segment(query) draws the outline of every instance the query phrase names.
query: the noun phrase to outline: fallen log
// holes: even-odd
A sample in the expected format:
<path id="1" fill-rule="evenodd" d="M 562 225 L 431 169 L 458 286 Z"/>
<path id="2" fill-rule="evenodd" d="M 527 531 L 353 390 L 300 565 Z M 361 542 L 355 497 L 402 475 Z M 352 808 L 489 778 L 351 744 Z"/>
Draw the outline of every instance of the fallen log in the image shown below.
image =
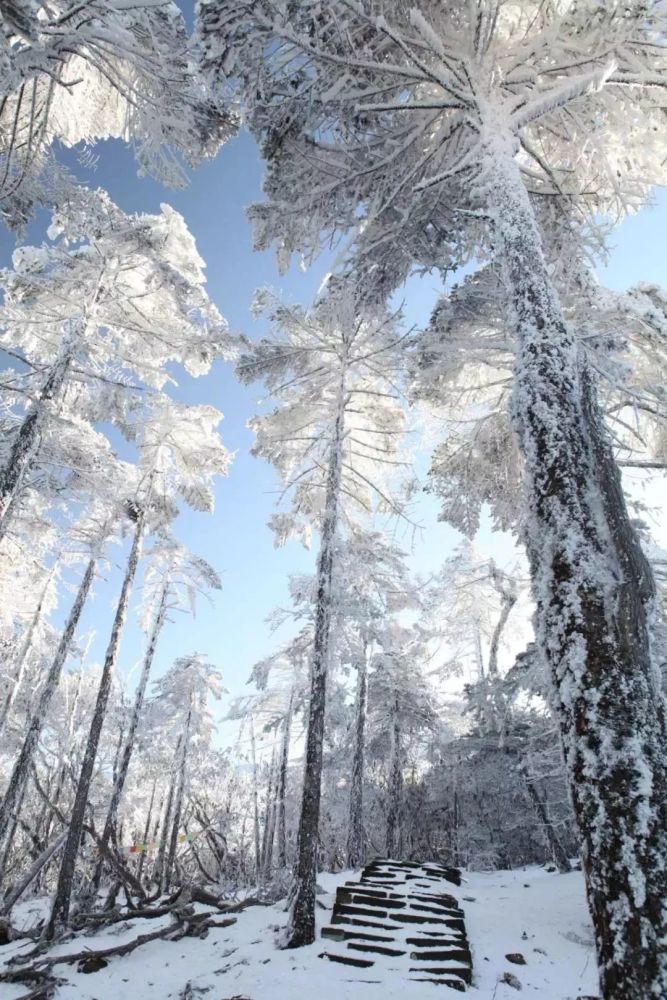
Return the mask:
<path id="1" fill-rule="evenodd" d="M 20 996 L 17 1000 L 51 1000 L 58 988 L 65 981 L 58 979 L 54 979 L 36 986 L 27 993 Z"/>
<path id="2" fill-rule="evenodd" d="M 0 913 L 7 915 L 21 896 L 29 887 L 43 869 L 63 846 L 67 835 L 67 830 L 64 830 L 40 855 L 35 861 L 27 873 L 12 890 L 7 893 L 2 902 L 0 909 Z"/>
<path id="3" fill-rule="evenodd" d="M 217 912 L 222 914 L 237 913 L 250 906 L 268 904 L 253 897 L 232 903 L 218 897 L 198 886 L 191 887 L 187 886 L 167 898 L 167 901 L 156 906 L 146 906 L 126 909 L 115 908 L 111 910 L 78 913 L 71 919 L 71 925 L 74 930 L 81 930 L 85 928 L 110 925 L 136 919 L 153 919 L 178 912 L 185 903 L 194 902 L 215 908 Z"/>
<path id="4" fill-rule="evenodd" d="M 31 965 L 0 972 L 0 983 L 32 983 L 41 988 L 58 985 L 58 981 L 50 974 L 53 967 L 57 965 L 96 961 L 105 961 L 109 958 L 124 956 L 131 953 L 138 948 L 155 940 L 178 940 L 187 936 L 201 936 L 212 927 L 228 927 L 237 922 L 235 916 L 224 920 L 213 920 L 209 914 L 199 914 L 189 913 L 163 928 L 143 934 L 127 942 L 104 949 L 95 949 L 87 948 L 80 951 L 54 956 L 45 955 L 37 960 Z"/>

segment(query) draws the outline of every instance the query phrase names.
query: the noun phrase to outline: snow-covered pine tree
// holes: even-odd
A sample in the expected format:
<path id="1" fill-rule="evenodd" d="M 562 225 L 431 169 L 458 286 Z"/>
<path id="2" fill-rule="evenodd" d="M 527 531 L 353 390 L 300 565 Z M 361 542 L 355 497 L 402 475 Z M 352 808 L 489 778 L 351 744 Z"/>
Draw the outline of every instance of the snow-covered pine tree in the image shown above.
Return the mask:
<path id="1" fill-rule="evenodd" d="M 413 395 L 435 411 L 438 422 L 445 421 L 446 432 L 433 454 L 427 488 L 442 501 L 442 516 L 470 537 L 479 528 L 482 504 L 487 503 L 497 525 L 520 535 L 522 523 L 522 458 L 513 437 L 510 406 L 514 352 L 506 290 L 498 268 L 491 265 L 470 276 L 437 303 L 429 325 L 420 338 L 410 378 Z M 567 251 L 558 257 L 549 245 L 549 266 L 556 276 L 566 317 L 597 376 L 600 399 L 619 465 L 651 474 L 664 468 L 667 416 L 662 389 L 667 373 L 665 292 L 656 286 L 642 285 L 620 294 L 601 287 L 576 253 L 582 249 L 568 241 Z"/>
<path id="2" fill-rule="evenodd" d="M 166 525 L 176 513 L 175 501 L 180 498 L 197 510 L 213 510 L 212 480 L 216 474 L 227 474 L 230 458 L 215 430 L 222 415 L 212 407 L 176 404 L 165 393 L 149 398 L 150 407 L 143 409 L 135 434 L 139 453 L 137 490 L 126 501 L 126 516 L 132 524 L 132 541 L 103 666 L 98 694 L 78 783 L 55 896 L 48 925 L 48 934 L 52 937 L 60 926 L 67 923 L 75 869 L 91 782 L 131 593 L 147 531 Z M 170 872 L 170 854 L 165 871 Z"/>
<path id="3" fill-rule="evenodd" d="M 178 733 L 164 821 L 162 827 L 161 844 L 158 856 L 156 877 L 163 891 L 167 889 L 171 883 L 188 780 L 187 767 L 194 746 L 198 744 L 208 745 L 215 727 L 208 703 L 210 697 L 219 698 L 223 690 L 220 671 L 201 654 L 194 653 L 176 659 L 171 668 L 155 682 L 154 702 L 169 723 Z"/>
<path id="4" fill-rule="evenodd" d="M 296 584 L 290 580 L 290 588 L 297 609 L 288 613 L 282 608 L 271 616 L 272 624 L 276 627 L 291 618 L 306 619 L 299 632 L 270 655 L 254 665 L 248 682 L 258 689 L 254 696 L 235 699 L 226 718 L 248 720 L 251 716 L 259 722 L 263 732 L 282 732 L 275 797 L 276 811 L 277 867 L 283 874 L 288 862 L 286 802 L 291 741 L 297 720 L 307 711 L 310 680 L 309 667 L 313 645 L 313 615 L 304 613 L 301 581 Z M 264 882 L 268 882 L 268 872 L 265 872 Z"/>
<path id="5" fill-rule="evenodd" d="M 380 642 L 381 648 L 373 658 L 369 684 L 369 712 L 373 729 L 374 752 L 379 751 L 387 763 L 386 774 L 385 852 L 388 857 L 400 859 L 402 855 L 403 785 L 406 766 L 406 744 L 408 740 L 435 728 L 437 721 L 433 692 L 425 678 L 423 671 L 429 659 L 427 651 L 427 634 L 419 627 L 409 628 L 390 619 L 385 625 Z"/>
<path id="6" fill-rule="evenodd" d="M 356 670 L 351 773 L 349 784 L 349 808 L 346 852 L 348 867 L 361 868 L 366 860 L 366 838 L 364 828 L 364 791 L 366 747 L 366 719 L 368 692 L 368 667 L 384 639 L 389 617 L 407 609 L 417 610 L 420 606 L 419 593 L 407 570 L 405 553 L 380 532 L 353 525 L 339 541 L 336 553 L 334 583 L 335 617 L 340 659 Z"/>
<path id="7" fill-rule="evenodd" d="M 24 733 L 0 807 L 0 845 L 8 830 L 29 778 L 39 738 L 47 719 L 47 715 L 62 674 L 63 668 L 73 648 L 78 625 L 107 546 L 112 539 L 124 517 L 124 512 L 115 495 L 96 498 L 87 513 L 75 524 L 63 549 L 63 560 L 72 566 L 83 565 L 84 570 L 76 589 L 76 593 L 52 658 L 42 682 L 37 700 L 24 724 Z M 132 469 L 119 462 L 115 483 L 107 468 L 107 486 L 119 492 L 132 479 Z"/>
<path id="8" fill-rule="evenodd" d="M 22 247 L 14 252 L 14 268 L 1 273 L 6 298 L 0 313 L 0 344 L 30 368 L 29 393 L 9 398 L 17 418 L 11 447 L 0 477 L 0 530 L 4 533 L 16 509 L 16 497 L 27 474 L 35 462 L 43 442 L 58 441 L 68 420 L 111 421 L 123 430 L 146 388 L 159 390 L 172 379 L 166 368 L 170 362 L 182 363 L 193 376 L 206 372 L 215 358 L 228 354 L 232 347 L 224 320 L 205 295 L 203 263 L 181 216 L 165 205 L 156 216 L 126 215 L 102 192 L 77 191 L 54 211 L 50 234 L 55 243 L 39 247 Z"/>
<path id="9" fill-rule="evenodd" d="M 564 3 L 422 0 L 411 7 L 396 0 L 291 4 L 276 11 L 269 0 L 222 4 L 199 2 L 199 31 L 212 77 L 221 68 L 240 79 L 250 126 L 260 138 L 269 169 L 265 185 L 268 201 L 253 209 L 259 248 L 276 242 L 285 261 L 293 249 L 314 253 L 325 233 L 348 230 L 358 234 L 355 256 L 367 290 L 383 295 L 406 275 L 415 260 L 447 270 L 486 253 L 497 259 L 508 289 L 515 348 L 512 424 L 525 460 L 526 542 L 532 566 L 538 644 L 551 672 L 579 830 L 605 1000 L 633 1000 L 667 990 L 667 961 L 659 943 L 666 932 L 667 856 L 667 721 L 659 680 L 651 659 L 649 624 L 655 602 L 652 577 L 626 510 L 618 473 L 597 407 L 594 381 L 568 324 L 548 269 L 534 200 L 563 197 L 594 227 L 601 212 L 615 219 L 644 202 L 654 184 L 665 182 L 660 95 L 667 78 L 664 48 L 667 14 L 661 1 Z"/>
<path id="10" fill-rule="evenodd" d="M 0 706 L 0 732 L 4 728 L 19 693 L 29 665 L 30 655 L 45 621 L 56 604 L 58 561 L 57 557 L 48 566 L 28 553 L 27 548 L 21 552 L 21 573 L 6 573 L 7 585 L 11 579 L 13 593 L 12 608 L 5 609 L 5 615 L 12 620 L 12 627 L 23 617 L 23 628 L 15 630 L 11 643 L 13 655 L 8 656 L 3 664 L 6 690 L 3 685 Z M 27 594 L 20 593 L 24 586 Z M 0 567 L 6 571 L 10 566 Z M 10 565 L 14 560 L 6 560 Z"/>
<path id="11" fill-rule="evenodd" d="M 146 646 L 123 747 L 115 774 L 112 794 L 102 833 L 102 842 L 106 846 L 109 842 L 116 823 L 118 810 L 126 781 L 142 712 L 146 690 L 159 638 L 171 612 L 175 610 L 189 610 L 194 616 L 197 596 L 211 588 L 219 590 L 222 586 L 219 576 L 205 560 L 191 553 L 165 530 L 157 535 L 145 557 L 145 567 L 142 594 L 142 626 L 146 634 Z"/>
<path id="12" fill-rule="evenodd" d="M 49 940 L 68 922 L 75 871 L 93 773 L 108 703 L 122 635 L 127 617 L 129 602 L 154 501 L 152 493 L 153 477 L 149 478 L 145 483 L 139 485 L 135 496 L 128 498 L 126 506 L 126 518 L 132 525 L 132 540 L 114 616 L 99 683 L 98 690 L 78 779 L 55 895 L 45 933 Z"/>
<path id="13" fill-rule="evenodd" d="M 405 420 L 395 382 L 402 337 L 397 328 L 397 317 L 380 308 L 360 310 L 353 290 L 344 282 L 335 282 L 310 310 L 286 307 L 271 297 L 259 299 L 268 311 L 277 336 L 257 342 L 240 360 L 237 373 L 245 383 L 262 379 L 277 404 L 273 411 L 249 422 L 257 437 L 252 453 L 275 463 L 290 498 L 291 510 L 273 515 L 271 523 L 279 543 L 294 535 L 308 541 L 313 526 L 321 532 L 317 568 L 310 696 L 303 793 L 294 892 L 286 943 L 288 948 L 312 942 L 315 931 L 315 891 L 327 672 L 331 649 L 332 587 L 336 539 L 339 523 L 366 517 L 378 505 L 387 514 L 401 514 L 401 504 L 386 483 L 401 467 L 397 452 Z"/>
<path id="14" fill-rule="evenodd" d="M 116 138 L 132 144 L 140 173 L 149 173 L 172 185 L 181 185 L 187 180 L 181 161 L 194 165 L 213 154 L 236 130 L 236 117 L 209 97 L 191 54 L 183 16 L 175 2 L 153 3 L 146 0 L 57 0 L 49 4 L 28 0 L 7 0 L 0 11 L 0 212 L 12 228 L 22 228 L 38 203 L 54 204 L 73 182 L 58 164 L 53 149 L 56 139 L 68 148 L 82 142 L 90 146 L 103 139 Z"/>

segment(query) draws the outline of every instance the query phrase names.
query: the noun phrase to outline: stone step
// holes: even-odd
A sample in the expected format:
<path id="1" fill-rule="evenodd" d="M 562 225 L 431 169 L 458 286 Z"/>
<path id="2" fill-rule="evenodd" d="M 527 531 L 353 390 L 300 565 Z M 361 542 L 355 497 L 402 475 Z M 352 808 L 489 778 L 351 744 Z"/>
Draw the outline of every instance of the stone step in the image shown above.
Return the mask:
<path id="1" fill-rule="evenodd" d="M 411 967 L 408 971 L 413 972 L 422 973 L 428 975 L 439 975 L 450 977 L 456 977 L 460 979 L 464 982 L 470 985 L 472 981 L 472 972 L 470 968 L 464 967 L 444 967 L 440 966 L 426 967 Z"/>
<path id="2" fill-rule="evenodd" d="M 419 929 L 414 932 L 419 933 L 422 937 L 429 938 L 438 938 L 449 937 L 457 940 L 461 940 L 461 936 L 459 933 L 448 935 L 447 932 L 441 929 L 436 931 L 431 931 L 424 929 Z M 412 938 L 407 940 L 413 940 Z"/>
<path id="3" fill-rule="evenodd" d="M 446 926 L 452 929 L 465 933 L 465 926 L 463 920 L 456 918 L 446 918 L 401 912 L 393 914 L 391 919 L 401 923 L 412 923 L 426 925 L 431 925 Z"/>
<path id="4" fill-rule="evenodd" d="M 395 924 L 389 924 L 377 921 L 372 921 L 366 918 L 351 917 L 333 912 L 331 919 L 331 924 L 348 924 L 354 926 L 372 928 L 396 932 L 402 929 Z"/>
<path id="5" fill-rule="evenodd" d="M 424 951 L 414 951 L 410 953 L 411 960 L 427 962 L 448 961 L 471 964 L 471 954 L 468 948 L 450 949 L 443 949 Z"/>
<path id="6" fill-rule="evenodd" d="M 375 898 L 404 899 L 404 895 L 381 888 L 372 887 L 361 883 L 353 882 L 346 882 L 336 890 L 338 893 L 342 889 Z"/>
<path id="7" fill-rule="evenodd" d="M 359 958 L 345 954 L 341 954 L 329 952 L 322 952 L 319 957 L 343 964 L 353 966 L 359 968 L 371 968 L 374 964 L 373 960 Z"/>
<path id="8" fill-rule="evenodd" d="M 425 935 L 418 937 L 408 937 L 405 939 L 407 944 L 426 949 L 431 948 L 462 948 L 463 944 L 467 939 L 463 936 L 450 936 L 442 937 L 439 931 L 437 936 L 431 937 Z"/>
<path id="9" fill-rule="evenodd" d="M 424 874 L 428 876 L 432 875 L 437 878 L 441 878 L 457 886 L 461 886 L 462 876 L 460 869 L 450 868 L 434 869 L 430 867 L 424 866 Z"/>
<path id="10" fill-rule="evenodd" d="M 392 957 L 398 957 L 406 954 L 405 949 L 391 948 L 385 946 L 367 943 L 348 942 L 347 947 L 352 950 L 372 954 L 377 954 Z"/>
<path id="11" fill-rule="evenodd" d="M 370 872 L 362 876 L 362 884 L 369 882 L 375 882 L 379 880 L 393 884 L 402 884 L 404 880 L 404 876 L 389 872 L 375 871 L 377 872 Z"/>
<path id="12" fill-rule="evenodd" d="M 339 888 L 336 895 L 336 902 L 340 901 L 342 905 L 359 905 L 367 907 L 375 907 L 388 910 L 397 909 L 404 909 L 407 905 L 407 898 L 399 899 L 380 899 L 375 897 L 346 890 L 342 892 Z"/>
<path id="13" fill-rule="evenodd" d="M 354 929 L 347 929 L 342 926 L 326 926 L 321 929 L 321 937 L 339 941 L 353 940 L 372 941 L 382 943 L 391 943 L 395 940 L 394 936 L 381 935 L 372 933 L 364 932 Z"/>
<path id="14" fill-rule="evenodd" d="M 390 886 L 390 887 L 403 885 L 403 879 L 393 875 L 377 873 L 378 874 L 370 874 L 362 878 L 361 883 L 363 885 L 374 885 L 378 884 Z"/>
<path id="15" fill-rule="evenodd" d="M 397 871 L 416 870 L 414 869 L 423 870 L 425 865 L 415 862 L 409 862 L 395 861 L 391 859 L 381 860 L 383 859 L 378 859 L 369 863 L 366 868 L 371 869 L 379 867 L 392 869 Z"/>
<path id="16" fill-rule="evenodd" d="M 454 897 L 448 894 L 420 894 L 412 893 L 411 898 L 420 902 L 431 903 L 441 906 L 459 910 L 458 900 Z"/>
<path id="17" fill-rule="evenodd" d="M 379 879 L 369 880 L 371 879 L 365 881 L 364 885 L 375 888 L 383 888 L 392 889 L 398 886 L 402 885 L 402 883 L 383 881 Z"/>
<path id="18" fill-rule="evenodd" d="M 466 992 L 466 987 L 464 982 L 460 980 L 454 980 L 441 978 L 410 976 L 411 981 L 432 983 L 438 985 L 443 985 L 460 992 Z"/>
<path id="19" fill-rule="evenodd" d="M 410 911 L 429 913 L 439 916 L 447 916 L 458 919 L 462 918 L 463 912 L 460 908 L 438 907 L 431 905 L 410 902 Z"/>
<path id="20" fill-rule="evenodd" d="M 350 904 L 336 903 L 335 908 L 335 912 L 344 915 L 367 917 L 372 917 L 378 919 L 388 919 L 388 914 L 386 910 L 378 907 L 365 906 L 357 904 Z"/>

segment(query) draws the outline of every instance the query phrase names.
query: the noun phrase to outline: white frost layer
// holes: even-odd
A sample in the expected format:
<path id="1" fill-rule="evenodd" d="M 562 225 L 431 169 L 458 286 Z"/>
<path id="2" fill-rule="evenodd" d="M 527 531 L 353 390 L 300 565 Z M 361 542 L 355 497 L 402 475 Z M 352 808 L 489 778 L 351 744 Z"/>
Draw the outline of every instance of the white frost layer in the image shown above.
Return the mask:
<path id="1" fill-rule="evenodd" d="M 150 943 L 124 958 L 112 959 L 108 967 L 94 974 L 79 974 L 70 966 L 56 966 L 54 972 L 69 981 L 57 992 L 57 1000 L 120 1000 L 176 1000 L 190 981 L 193 997 L 223 998 L 240 996 L 252 1000 L 298 1000 L 311 997 L 327 1000 L 445 1000 L 446 987 L 403 980 L 391 972 L 391 961 L 380 958 L 373 970 L 357 970 L 318 958 L 328 943 L 320 938 L 310 947 L 292 951 L 277 951 L 274 946 L 275 931 L 285 923 L 285 915 L 279 907 L 253 907 L 240 914 L 236 926 L 210 931 L 208 938 Z M 520 996 L 539 996 L 540 1000 L 566 1000 L 599 995 L 591 929 L 581 873 L 550 874 L 536 867 L 514 872 L 468 873 L 462 887 L 446 886 L 463 906 L 473 955 L 475 984 L 466 994 L 475 1000 L 512 1000 Z M 88 938 L 81 937 L 55 950 L 62 952 L 108 947 L 155 928 L 158 921 L 137 921 L 132 933 L 122 925 Z M 327 908 L 317 910 L 320 927 L 329 921 L 336 886 L 355 875 L 347 872 L 319 877 L 328 895 L 318 897 Z M 522 983 L 522 993 L 499 980 L 508 971 Z M 4 987 L 3 1000 L 11 1000 L 25 993 L 25 987 Z M 520 952 L 528 963 L 524 966 L 508 963 L 505 954 Z M 15 950 L 11 945 L 0 950 L 0 964 Z M 374 983 L 357 981 L 361 975 L 378 980 Z M 32 903 L 21 909 L 38 908 L 40 904 Z"/>

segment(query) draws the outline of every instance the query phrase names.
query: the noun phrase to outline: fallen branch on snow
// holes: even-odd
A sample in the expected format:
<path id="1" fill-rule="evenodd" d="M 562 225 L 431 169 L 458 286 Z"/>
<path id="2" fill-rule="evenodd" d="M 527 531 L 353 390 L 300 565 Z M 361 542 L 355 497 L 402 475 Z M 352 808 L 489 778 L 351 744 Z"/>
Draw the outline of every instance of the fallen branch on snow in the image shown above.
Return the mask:
<path id="1" fill-rule="evenodd" d="M 159 939 L 176 941 L 188 936 L 204 937 L 210 928 L 223 928 L 236 924 L 236 916 L 221 920 L 213 919 L 210 913 L 195 914 L 191 906 L 183 906 L 179 915 L 173 914 L 175 919 L 168 925 L 155 931 L 140 935 L 130 941 L 104 949 L 93 949 L 89 948 L 76 952 L 54 956 L 44 955 L 31 964 L 0 972 L 0 983 L 31 983 L 35 987 L 31 993 L 24 996 L 21 1000 L 39 996 L 41 990 L 46 997 L 52 989 L 59 985 L 61 981 L 51 974 L 55 965 L 65 964 L 101 962 L 106 965 L 106 959 L 127 955 L 143 945 Z M 34 951 L 31 956 L 17 957 L 14 961 L 25 961 L 26 957 L 34 957 Z"/>

